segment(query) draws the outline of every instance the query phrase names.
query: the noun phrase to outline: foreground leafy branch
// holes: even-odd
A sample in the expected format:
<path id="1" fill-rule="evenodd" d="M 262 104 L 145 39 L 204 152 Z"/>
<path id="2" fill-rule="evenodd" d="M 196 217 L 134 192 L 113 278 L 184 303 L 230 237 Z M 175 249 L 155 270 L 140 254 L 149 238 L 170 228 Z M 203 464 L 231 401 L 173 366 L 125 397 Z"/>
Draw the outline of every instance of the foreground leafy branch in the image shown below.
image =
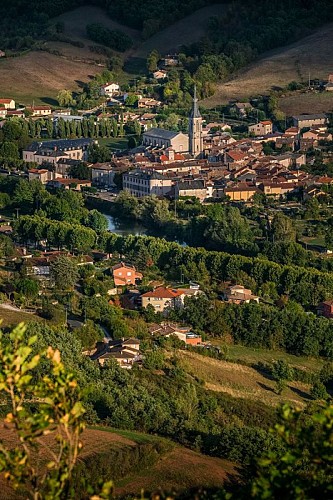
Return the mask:
<path id="1" fill-rule="evenodd" d="M 26 328 L 22 322 L 7 336 L 0 332 L 0 388 L 2 402 L 10 405 L 10 410 L 4 419 L 4 435 L 16 444 L 12 447 L 6 445 L 6 439 L 0 443 L 0 469 L 13 488 L 23 490 L 25 496 L 34 500 L 57 500 L 73 498 L 74 489 L 70 479 L 82 445 L 80 437 L 84 427 L 83 417 L 84 411 L 76 381 L 71 373 L 67 372 L 61 360 L 59 351 L 50 347 L 42 353 L 34 355 L 32 346 L 38 340 L 36 336 L 29 338 L 26 342 L 25 335 Z M 38 366 L 48 360 L 50 366 L 48 375 L 36 376 Z M 109 489 L 106 485 L 103 490 L 103 495 Z"/>

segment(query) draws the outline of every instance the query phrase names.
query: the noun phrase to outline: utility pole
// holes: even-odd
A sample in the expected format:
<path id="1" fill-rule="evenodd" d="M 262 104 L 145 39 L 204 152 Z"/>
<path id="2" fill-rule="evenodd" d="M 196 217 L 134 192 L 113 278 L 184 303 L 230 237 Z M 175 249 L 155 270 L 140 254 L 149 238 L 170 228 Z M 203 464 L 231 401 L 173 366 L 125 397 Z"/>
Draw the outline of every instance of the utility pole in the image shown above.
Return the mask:
<path id="1" fill-rule="evenodd" d="M 19 214 L 18 216 L 20 209 L 21 208 L 17 208 L 15 209 L 16 211 L 16 217 L 18 220 Z"/>
<path id="2" fill-rule="evenodd" d="M 175 196 L 174 204 L 174 208 L 175 218 L 177 218 L 177 203 L 176 198 Z"/>

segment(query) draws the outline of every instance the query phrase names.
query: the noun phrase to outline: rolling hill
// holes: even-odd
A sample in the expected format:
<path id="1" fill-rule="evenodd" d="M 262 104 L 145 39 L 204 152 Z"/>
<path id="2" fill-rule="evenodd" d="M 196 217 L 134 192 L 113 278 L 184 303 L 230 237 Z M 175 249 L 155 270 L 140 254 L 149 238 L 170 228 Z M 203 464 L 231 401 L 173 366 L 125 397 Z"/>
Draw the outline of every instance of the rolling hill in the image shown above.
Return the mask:
<path id="1" fill-rule="evenodd" d="M 234 362 L 223 361 L 201 356 L 199 354 L 187 351 L 182 351 L 182 358 L 185 371 L 193 376 L 198 378 L 204 383 L 204 387 L 209 390 L 226 393 L 234 397 L 255 401 L 260 401 L 269 406 L 277 406 L 283 403 L 287 403 L 303 407 L 311 398 L 310 393 L 311 385 L 294 381 L 288 383 L 286 389 L 279 396 L 275 391 L 275 382 L 260 371 L 252 367 L 242 364 Z M 259 354 L 257 358 L 257 362 L 261 359 Z M 291 357 L 287 360 L 290 361 Z"/>
<path id="2" fill-rule="evenodd" d="M 146 58 L 149 53 L 154 49 L 158 50 L 162 55 L 171 52 L 178 51 L 182 45 L 188 45 L 197 41 L 205 34 L 209 18 L 220 15 L 226 9 L 228 4 L 214 4 L 209 6 L 202 8 L 169 26 L 168 26 L 144 42 L 134 51 L 133 56 L 140 58 Z"/>
<path id="3" fill-rule="evenodd" d="M 310 74 L 311 78 L 327 79 L 328 74 L 333 71 L 333 24 L 331 23 L 317 30 L 312 34 L 291 45 L 271 51 L 265 54 L 257 61 L 241 71 L 232 80 L 219 85 L 216 94 L 202 102 L 203 106 L 212 107 L 226 103 L 231 99 L 242 100 L 258 94 L 264 94 L 271 90 L 284 87 L 292 81 L 307 82 Z M 319 112 L 333 107 L 333 93 L 322 94 L 318 97 L 314 97 L 314 94 L 298 94 L 281 100 L 281 109 L 291 114 L 304 111 Z"/>
<path id="4" fill-rule="evenodd" d="M 177 445 L 168 440 L 140 433 L 128 431 L 120 431 L 104 428 L 92 428 L 85 430 L 82 437 L 83 447 L 78 466 L 78 474 L 84 475 L 97 484 L 97 477 L 103 471 L 105 481 L 110 479 L 114 480 L 116 497 L 139 495 L 142 489 L 149 492 L 159 490 L 180 492 L 197 487 L 214 488 L 219 487 L 230 477 L 236 475 L 234 466 L 231 462 L 216 458 L 208 457 Z M 9 500 L 19 500 L 24 497 L 13 491 L 1 477 L 1 492 L 0 497 Z M 9 429 L 0 424 L 0 439 L 9 447 L 15 446 L 17 442 Z M 52 443 L 52 436 L 48 436 L 44 439 L 45 449 Z M 43 452 L 42 456 L 35 457 L 42 463 L 47 457 L 47 450 Z"/>
<path id="5" fill-rule="evenodd" d="M 143 42 L 139 31 L 127 27 L 109 18 L 103 9 L 95 6 L 83 6 L 54 18 L 54 22 L 62 22 L 64 26 L 63 35 L 72 41 L 82 43 L 84 47 L 77 47 L 61 41 L 49 41 L 44 44 L 45 51 L 31 51 L 19 57 L 0 60 L 0 97 L 12 97 L 21 102 L 29 104 L 33 100 L 37 102 L 48 102 L 56 97 L 59 91 L 64 88 L 74 91 L 78 89 L 106 66 L 107 58 L 102 55 L 92 52 L 89 47 L 97 44 L 87 38 L 85 26 L 89 23 L 100 23 L 111 29 L 118 29 L 128 34 L 134 42 L 133 48 L 120 56 L 125 59 L 134 60 L 138 63 L 130 66 L 145 69 L 145 59 L 151 50 L 155 48 L 164 53 L 174 50 L 183 44 L 188 44 L 199 40 L 204 33 L 209 17 L 219 14 L 226 5 L 215 4 L 201 9 L 159 32 L 148 40 Z"/>

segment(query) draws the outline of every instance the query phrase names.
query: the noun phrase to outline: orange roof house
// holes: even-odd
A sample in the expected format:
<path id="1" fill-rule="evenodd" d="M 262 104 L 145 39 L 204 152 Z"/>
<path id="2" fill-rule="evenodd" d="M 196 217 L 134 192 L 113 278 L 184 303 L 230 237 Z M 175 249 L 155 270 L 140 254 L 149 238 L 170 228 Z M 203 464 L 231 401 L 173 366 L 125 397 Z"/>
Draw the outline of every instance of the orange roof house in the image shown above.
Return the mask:
<path id="1" fill-rule="evenodd" d="M 6 109 L 15 109 L 15 101 L 13 99 L 1 98 L 0 101 L 0 106 L 4 107 Z"/>
<path id="2" fill-rule="evenodd" d="M 199 290 L 193 289 L 176 289 L 166 288 L 162 286 L 141 295 L 142 307 L 145 308 L 149 305 L 153 306 L 156 312 L 160 312 L 166 315 L 173 309 L 181 309 L 184 305 L 184 301 L 185 297 L 192 297 L 196 296 L 201 293 Z"/>
<path id="3" fill-rule="evenodd" d="M 141 273 L 137 272 L 135 267 L 131 265 L 121 262 L 112 267 L 113 275 L 115 286 L 119 286 L 134 285 L 136 284 L 136 280 L 142 280 L 143 276 Z"/>

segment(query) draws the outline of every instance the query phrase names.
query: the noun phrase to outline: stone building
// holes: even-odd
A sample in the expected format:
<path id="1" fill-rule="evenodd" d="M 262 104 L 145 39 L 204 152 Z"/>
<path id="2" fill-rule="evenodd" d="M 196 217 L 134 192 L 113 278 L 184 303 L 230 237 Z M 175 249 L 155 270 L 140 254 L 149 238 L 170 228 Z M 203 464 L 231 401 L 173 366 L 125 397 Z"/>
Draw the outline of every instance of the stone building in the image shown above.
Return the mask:
<path id="1" fill-rule="evenodd" d="M 170 147 L 177 153 L 185 152 L 189 152 L 189 141 L 188 136 L 180 132 L 171 131 L 159 128 L 152 128 L 143 133 L 143 146 L 149 146 L 159 148 L 164 148 L 166 149 Z"/>

